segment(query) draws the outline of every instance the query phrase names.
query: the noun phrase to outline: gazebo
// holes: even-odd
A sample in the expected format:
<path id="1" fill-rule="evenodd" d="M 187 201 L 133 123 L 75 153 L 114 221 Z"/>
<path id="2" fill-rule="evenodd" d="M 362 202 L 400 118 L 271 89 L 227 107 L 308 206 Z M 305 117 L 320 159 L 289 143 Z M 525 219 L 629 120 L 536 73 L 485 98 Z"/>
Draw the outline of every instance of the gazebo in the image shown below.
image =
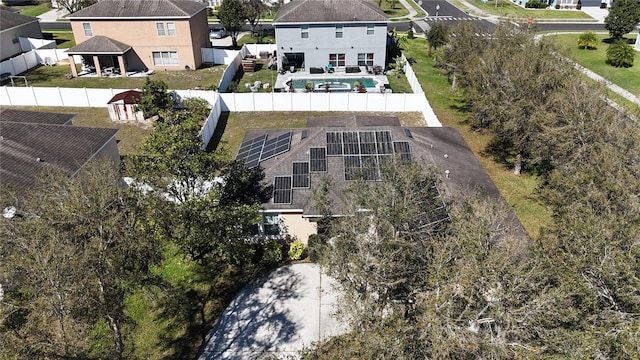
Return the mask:
<path id="1" fill-rule="evenodd" d="M 72 55 L 79 55 L 85 58 L 92 58 L 94 68 L 98 77 L 118 73 L 122 76 L 126 77 L 125 55 L 132 49 L 130 45 L 114 40 L 105 36 L 95 36 L 69 49 L 67 52 L 70 58 L 71 71 L 73 76 L 77 78 L 78 74 Z"/>

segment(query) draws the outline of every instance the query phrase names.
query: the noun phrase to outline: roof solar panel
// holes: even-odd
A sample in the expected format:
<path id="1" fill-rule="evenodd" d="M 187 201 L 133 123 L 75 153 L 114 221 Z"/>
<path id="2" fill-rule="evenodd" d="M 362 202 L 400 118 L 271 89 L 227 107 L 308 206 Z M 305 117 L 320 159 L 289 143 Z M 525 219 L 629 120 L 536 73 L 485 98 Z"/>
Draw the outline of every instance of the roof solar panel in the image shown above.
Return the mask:
<path id="1" fill-rule="evenodd" d="M 405 141 L 395 141 L 394 143 L 393 141 L 394 151 L 395 155 L 400 158 L 401 162 L 404 164 L 410 163 L 411 159 L 411 154 L 409 142 Z"/>
<path id="2" fill-rule="evenodd" d="M 292 176 L 274 176 L 273 199 L 273 204 L 291 204 L 292 200 Z"/>
<path id="3" fill-rule="evenodd" d="M 375 181 L 379 180 L 379 169 L 378 165 L 377 156 L 373 155 L 363 155 L 361 158 L 362 175 L 364 180 L 371 181 Z"/>
<path id="4" fill-rule="evenodd" d="M 319 147 L 315 148 L 311 147 L 310 150 L 310 172 L 327 172 L 327 167 L 326 148 Z"/>
<path id="5" fill-rule="evenodd" d="M 351 156 L 345 156 L 343 157 L 345 176 L 345 180 L 357 180 L 360 175 L 360 156 L 355 156 L 349 155 Z"/>
<path id="6" fill-rule="evenodd" d="M 292 188 L 309 188 L 310 186 L 309 162 L 292 162 L 293 178 L 293 183 Z"/>
<path id="7" fill-rule="evenodd" d="M 353 155 L 360 154 L 359 141 L 358 132 L 343 132 L 344 155 Z"/>
<path id="8" fill-rule="evenodd" d="M 342 132 L 326 132 L 327 144 L 327 155 L 330 156 L 343 155 L 342 144 Z"/>
<path id="9" fill-rule="evenodd" d="M 360 148 L 360 154 L 377 154 L 376 143 L 375 132 L 371 131 L 367 131 L 365 132 L 359 132 Z"/>
<path id="10" fill-rule="evenodd" d="M 253 167 L 258 165 L 261 153 L 266 139 L 266 135 L 262 135 L 251 139 L 241 144 L 240 148 L 236 157 L 236 161 L 244 161 L 244 166 L 248 168 Z M 257 155 L 257 163 L 255 159 Z"/>
<path id="11" fill-rule="evenodd" d="M 262 152 L 260 157 L 260 161 L 264 161 L 270 158 L 281 154 L 285 152 L 289 151 L 290 147 L 292 132 L 288 132 L 275 138 L 270 139 L 265 141 L 264 148 Z"/>
<path id="12" fill-rule="evenodd" d="M 376 136 L 377 154 L 393 154 L 393 148 L 391 136 L 391 131 L 375 131 Z"/>

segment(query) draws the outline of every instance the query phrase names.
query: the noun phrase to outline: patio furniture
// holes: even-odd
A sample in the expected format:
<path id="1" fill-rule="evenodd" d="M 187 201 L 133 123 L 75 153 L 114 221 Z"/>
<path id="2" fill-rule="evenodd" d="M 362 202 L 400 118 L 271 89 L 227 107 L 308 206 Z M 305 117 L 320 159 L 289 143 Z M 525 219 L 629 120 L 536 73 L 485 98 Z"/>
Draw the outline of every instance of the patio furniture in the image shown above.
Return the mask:
<path id="1" fill-rule="evenodd" d="M 320 67 L 311 67 L 309 70 L 310 73 L 313 74 L 320 74 L 324 73 L 324 69 Z"/>
<path id="2" fill-rule="evenodd" d="M 345 68 L 345 72 L 348 73 L 357 73 L 361 72 L 361 70 L 359 66 L 346 66 Z"/>
<path id="3" fill-rule="evenodd" d="M 326 67 L 327 73 L 334 73 L 335 70 L 332 64 L 330 62 Z"/>
<path id="4" fill-rule="evenodd" d="M 374 65 L 373 70 L 373 74 L 376 75 L 381 75 L 383 72 L 382 67 L 379 65 Z"/>

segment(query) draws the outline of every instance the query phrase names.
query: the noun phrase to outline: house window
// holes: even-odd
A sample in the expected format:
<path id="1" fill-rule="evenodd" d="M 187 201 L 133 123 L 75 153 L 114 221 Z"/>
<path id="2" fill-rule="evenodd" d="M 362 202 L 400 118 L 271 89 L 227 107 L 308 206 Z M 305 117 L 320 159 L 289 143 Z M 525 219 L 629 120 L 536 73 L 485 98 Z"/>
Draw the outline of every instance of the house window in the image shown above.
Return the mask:
<path id="1" fill-rule="evenodd" d="M 158 36 L 166 36 L 165 27 L 164 23 L 160 22 L 156 23 L 157 32 Z"/>
<path id="2" fill-rule="evenodd" d="M 373 66 L 374 62 L 374 54 L 372 53 L 359 53 L 358 56 L 358 66 Z"/>
<path id="3" fill-rule="evenodd" d="M 374 25 L 372 24 L 367 24 L 367 29 L 366 31 L 367 35 L 374 35 Z"/>
<path id="4" fill-rule="evenodd" d="M 561 3 L 563 5 L 571 5 L 573 4 L 573 0 L 562 0 Z"/>
<path id="5" fill-rule="evenodd" d="M 309 38 L 309 29 L 308 25 L 305 25 L 301 26 L 301 38 Z"/>
<path id="6" fill-rule="evenodd" d="M 83 23 L 82 26 L 83 26 L 84 34 L 85 36 L 89 37 L 93 36 L 93 33 L 92 28 L 90 23 Z"/>
<path id="7" fill-rule="evenodd" d="M 280 235 L 280 219 L 279 214 L 270 214 L 266 213 L 263 217 L 263 226 L 264 234 L 268 236 L 275 236 Z"/>
<path id="8" fill-rule="evenodd" d="M 345 54 L 329 54 L 329 62 L 333 67 L 344 66 L 345 66 Z"/>
<path id="9" fill-rule="evenodd" d="M 168 36 L 176 36 L 176 32 L 175 23 L 173 22 L 168 22 L 167 24 L 166 22 L 167 32 Z"/>
<path id="10" fill-rule="evenodd" d="M 178 65 L 179 63 L 178 56 L 177 52 L 173 51 L 165 51 L 163 52 L 154 52 L 152 53 L 153 57 L 153 61 L 154 65 Z"/>
<path id="11" fill-rule="evenodd" d="M 336 25 L 335 33 L 335 37 L 338 38 L 343 38 L 343 26 L 341 25 Z"/>

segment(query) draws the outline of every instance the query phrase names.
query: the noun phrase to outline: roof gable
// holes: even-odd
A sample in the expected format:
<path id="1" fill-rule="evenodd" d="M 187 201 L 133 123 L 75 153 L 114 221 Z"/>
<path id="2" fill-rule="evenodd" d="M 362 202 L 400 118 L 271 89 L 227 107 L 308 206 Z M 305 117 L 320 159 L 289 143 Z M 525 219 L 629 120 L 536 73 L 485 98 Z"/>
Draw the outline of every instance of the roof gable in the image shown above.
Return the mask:
<path id="1" fill-rule="evenodd" d="M 186 0 L 102 0 L 90 6 L 80 10 L 69 16 L 70 20 L 75 20 L 91 18 L 189 18 L 206 9 L 206 5 L 201 2 Z"/>
<path id="2" fill-rule="evenodd" d="M 272 23 L 316 23 L 339 22 L 387 22 L 388 18 L 378 5 L 371 0 L 352 0 L 346 1 L 342 0 L 301 0 L 297 1 L 292 1 L 281 6 Z"/>
<path id="3" fill-rule="evenodd" d="M 15 12 L 15 10 L 4 6 L 0 6 L 0 30 L 2 31 L 6 30 L 23 25 L 35 22 L 38 22 L 38 18 L 24 15 Z"/>
<path id="4" fill-rule="evenodd" d="M 95 54 L 123 54 L 130 50 L 131 46 L 105 36 L 94 36 L 89 39 L 71 48 L 66 53 L 70 55 Z"/>

